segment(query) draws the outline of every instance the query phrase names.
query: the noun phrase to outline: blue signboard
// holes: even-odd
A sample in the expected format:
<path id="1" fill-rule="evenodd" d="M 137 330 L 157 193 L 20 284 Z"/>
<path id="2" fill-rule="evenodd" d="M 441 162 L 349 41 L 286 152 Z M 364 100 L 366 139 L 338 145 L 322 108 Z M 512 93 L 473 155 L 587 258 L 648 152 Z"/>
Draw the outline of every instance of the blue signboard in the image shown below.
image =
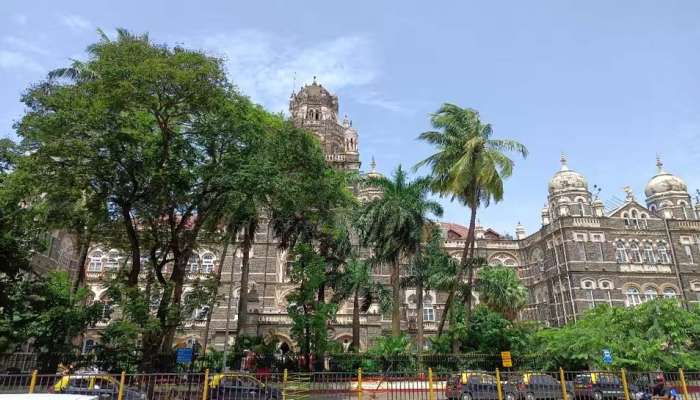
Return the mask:
<path id="1" fill-rule="evenodd" d="M 176 352 L 176 362 L 179 364 L 190 364 L 192 361 L 193 356 L 193 352 L 192 348 L 179 348 Z"/>
<path id="2" fill-rule="evenodd" d="M 603 363 L 606 364 L 612 364 L 612 362 L 613 360 L 611 351 L 608 349 L 603 349 L 602 353 L 603 357 Z"/>

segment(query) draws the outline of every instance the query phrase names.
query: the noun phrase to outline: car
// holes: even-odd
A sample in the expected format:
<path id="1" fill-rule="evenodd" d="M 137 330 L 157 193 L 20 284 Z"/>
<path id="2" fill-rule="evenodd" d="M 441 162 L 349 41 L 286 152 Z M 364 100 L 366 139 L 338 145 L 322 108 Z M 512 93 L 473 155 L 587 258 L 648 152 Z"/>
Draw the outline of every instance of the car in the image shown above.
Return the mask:
<path id="1" fill-rule="evenodd" d="M 552 399 L 563 399 L 563 395 L 561 382 L 551 375 L 543 373 L 524 373 L 509 380 L 508 386 L 512 391 L 516 400 L 529 400 Z M 573 400 L 573 388 L 572 384 L 567 381 L 567 400 Z"/>
<path id="2" fill-rule="evenodd" d="M 97 396 L 98 399 L 111 399 L 116 398 L 119 391 L 119 382 L 109 375 L 104 374 L 88 375 L 68 375 L 60 377 L 57 382 L 53 385 L 52 390 L 54 393 L 86 395 Z M 146 394 L 130 387 L 124 387 L 122 400 L 141 400 L 146 399 Z"/>
<path id="3" fill-rule="evenodd" d="M 479 372 L 462 372 L 461 374 L 451 377 L 448 381 L 445 388 L 445 396 L 449 399 L 472 400 L 498 400 L 498 388 L 496 378 L 492 375 Z M 502 384 L 502 393 L 505 400 L 515 400 L 514 394 L 509 384 Z"/>
<path id="4" fill-rule="evenodd" d="M 209 394 L 208 399 L 213 400 L 281 400 L 283 399 L 281 391 L 262 382 L 253 376 L 245 374 L 235 373 L 219 373 L 212 377 L 209 384 Z"/>
<path id="5" fill-rule="evenodd" d="M 575 375 L 574 383 L 574 392 L 576 400 L 593 400 L 616 399 L 624 399 L 625 397 L 623 386 L 621 380 L 616 374 L 609 372 L 592 372 Z"/>
<path id="6" fill-rule="evenodd" d="M 0 400 L 99 400 L 98 396 L 82 395 L 58 394 L 0 394 Z"/>

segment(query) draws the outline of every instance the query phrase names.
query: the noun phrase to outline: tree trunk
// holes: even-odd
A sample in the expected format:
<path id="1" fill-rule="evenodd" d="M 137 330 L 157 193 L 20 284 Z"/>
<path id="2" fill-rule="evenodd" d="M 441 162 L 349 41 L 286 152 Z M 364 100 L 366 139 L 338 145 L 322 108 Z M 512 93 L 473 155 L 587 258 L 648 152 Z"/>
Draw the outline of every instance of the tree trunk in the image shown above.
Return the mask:
<path id="1" fill-rule="evenodd" d="M 352 329 L 352 347 L 353 351 L 358 352 L 360 351 L 360 315 L 359 294 L 357 289 L 354 293 L 353 306 Z"/>
<path id="2" fill-rule="evenodd" d="M 184 290 L 184 283 L 187 263 L 193 251 L 189 250 L 181 253 L 179 256 L 175 256 L 174 266 L 171 280 L 173 285 L 171 298 L 167 313 L 165 317 L 166 324 L 163 330 L 163 339 L 161 349 L 162 353 L 167 353 L 171 351 L 173 345 L 175 333 L 180 323 L 181 303 Z"/>
<path id="3" fill-rule="evenodd" d="M 472 206 L 471 211 L 469 227 L 463 250 L 459 268 L 457 274 L 455 285 L 450 290 L 443 310 L 438 328 L 437 336 L 441 336 L 443 334 L 445 323 L 448 317 L 450 309 L 454 301 L 454 297 L 457 289 L 461 283 L 464 277 L 465 267 L 468 261 L 471 244 L 474 238 L 474 234 L 477 208 Z"/>
<path id="4" fill-rule="evenodd" d="M 209 304 L 209 311 L 208 313 L 204 331 L 203 356 L 206 356 L 209 340 L 210 327 L 211 323 L 212 316 L 216 302 L 218 291 L 220 285 L 223 268 L 227 253 L 230 242 L 230 233 L 224 237 L 224 245 L 222 251 L 220 260 L 215 278 L 217 292 L 212 298 Z"/>
<path id="5" fill-rule="evenodd" d="M 392 296 L 392 336 L 397 337 L 401 335 L 401 328 L 400 321 L 401 323 L 400 304 L 401 306 L 400 297 L 400 257 L 397 257 L 392 266 L 391 276 Z"/>
<path id="6" fill-rule="evenodd" d="M 416 343 L 417 351 L 419 354 L 423 351 L 424 345 L 423 341 L 424 331 L 424 326 L 423 309 L 424 305 L 423 290 L 423 284 L 422 279 L 418 279 L 416 291 L 417 291 L 417 330 Z"/>
<path id="7" fill-rule="evenodd" d="M 85 233 L 85 235 L 78 235 L 79 248 L 78 269 L 77 275 L 73 284 L 71 292 L 73 294 L 75 294 L 85 281 L 86 265 L 87 257 L 91 240 L 91 236 L 90 233 Z"/>
<path id="8" fill-rule="evenodd" d="M 238 309 L 238 314 L 237 337 L 243 337 L 247 326 L 248 314 L 248 295 L 249 273 L 249 263 L 250 251 L 254 237 L 257 225 L 257 221 L 253 218 L 245 228 L 242 246 L 242 254 L 240 285 L 240 291 Z"/>
<path id="9" fill-rule="evenodd" d="M 122 206 L 121 208 L 122 212 L 122 217 L 124 220 L 125 229 L 131 250 L 131 269 L 128 276 L 127 285 L 134 288 L 138 282 L 138 275 L 140 274 L 141 266 L 140 245 L 137 231 L 136 230 L 131 215 L 130 208 Z"/>

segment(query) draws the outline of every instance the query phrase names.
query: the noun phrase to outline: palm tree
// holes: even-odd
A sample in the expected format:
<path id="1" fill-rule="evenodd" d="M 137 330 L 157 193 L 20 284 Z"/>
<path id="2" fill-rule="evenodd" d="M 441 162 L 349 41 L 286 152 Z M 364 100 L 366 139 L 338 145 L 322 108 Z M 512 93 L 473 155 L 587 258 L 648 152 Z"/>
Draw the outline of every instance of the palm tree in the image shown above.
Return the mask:
<path id="1" fill-rule="evenodd" d="M 507 319 L 512 320 L 516 319 L 517 314 L 525 305 L 527 301 L 527 290 L 522 283 L 514 269 L 506 266 L 499 265 L 497 266 L 485 266 L 479 270 L 476 288 L 479 294 L 479 300 L 492 310 L 501 314 Z M 484 259 L 480 259 L 483 265 Z"/>
<path id="2" fill-rule="evenodd" d="M 374 280 L 372 274 L 372 264 L 366 261 L 351 259 L 345 266 L 344 270 L 340 275 L 336 284 L 333 301 L 337 303 L 352 296 L 353 302 L 352 331 L 352 347 L 353 351 L 359 351 L 360 347 L 360 312 L 366 312 L 373 303 L 378 303 L 383 313 L 389 308 L 390 297 L 385 287 Z"/>
<path id="3" fill-rule="evenodd" d="M 454 261 L 444 249 L 444 239 L 437 224 L 425 228 L 425 245 L 421 247 L 408 266 L 407 273 L 401 280 L 401 287 L 406 288 L 415 288 L 417 305 L 417 324 L 416 347 L 419 352 L 423 350 L 424 340 L 424 318 L 423 314 L 424 302 L 424 290 L 442 289 L 447 285 L 453 284 L 454 278 Z"/>
<path id="4" fill-rule="evenodd" d="M 419 138 L 437 147 L 437 152 L 417 164 L 415 169 L 426 165 L 431 167 L 431 189 L 441 196 L 458 200 L 470 209 L 469 227 L 462 254 L 457 280 L 461 282 L 466 269 L 468 273 L 465 300 L 468 317 L 471 310 L 473 278 L 473 270 L 469 261 L 473 256 L 475 239 L 474 235 L 477 211 L 480 206 L 487 207 L 491 201 L 499 202 L 503 196 L 503 180 L 512 175 L 514 163 L 504 152 L 515 152 L 527 157 L 527 150 L 525 146 L 513 140 L 492 139 L 492 125 L 482 122 L 477 111 L 445 102 L 431 118 L 431 123 L 436 130 L 422 133 Z M 456 284 L 449 293 L 438 329 L 438 335 L 442 334 L 449 310 L 454 300 Z"/>
<path id="5" fill-rule="evenodd" d="M 442 207 L 436 202 L 427 198 L 429 193 L 429 180 L 425 178 L 420 178 L 410 182 L 407 175 L 400 165 L 393 175 L 393 179 L 388 179 L 384 177 L 372 177 L 368 179 L 368 184 L 377 187 L 383 191 L 383 196 L 368 203 L 360 211 L 358 218 L 358 227 L 361 245 L 371 248 L 377 261 L 391 264 L 392 308 L 392 336 L 399 336 L 401 332 L 400 325 L 400 264 L 402 260 L 408 260 L 418 251 L 424 226 L 429 221 L 427 215 L 432 214 L 438 217 L 442 215 Z"/>

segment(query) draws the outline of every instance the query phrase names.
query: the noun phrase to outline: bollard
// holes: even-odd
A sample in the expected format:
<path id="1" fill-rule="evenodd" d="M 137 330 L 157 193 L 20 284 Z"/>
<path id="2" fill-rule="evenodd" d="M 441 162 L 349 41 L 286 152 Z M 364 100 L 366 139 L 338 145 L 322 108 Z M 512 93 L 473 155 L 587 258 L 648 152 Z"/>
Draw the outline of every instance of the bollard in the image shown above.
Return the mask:
<path id="1" fill-rule="evenodd" d="M 568 395 L 566 386 L 566 382 L 564 373 L 563 368 L 560 367 L 560 380 L 562 392 L 562 399 L 564 400 L 568 400 Z"/>
<path id="2" fill-rule="evenodd" d="M 123 395 L 125 382 L 125 371 L 122 371 L 120 379 L 119 387 L 118 392 L 118 400 L 122 400 L 123 399 Z"/>
<path id="3" fill-rule="evenodd" d="M 30 394 L 34 393 L 35 388 L 36 384 L 37 376 L 38 371 L 36 370 L 37 369 L 33 370 L 30 382 L 29 391 Z"/>
<path id="4" fill-rule="evenodd" d="M 205 369 L 204 380 L 204 385 L 202 396 L 202 400 L 207 400 L 209 387 L 209 368 Z"/>
<path id="5" fill-rule="evenodd" d="M 357 381 L 358 389 L 357 388 L 358 397 L 357 395 L 358 400 L 362 400 L 362 369 L 360 368 L 358 368 L 357 373 L 358 373 L 358 377 Z"/>
<path id="6" fill-rule="evenodd" d="M 432 368 L 429 368 L 428 370 L 428 374 L 429 394 L 429 400 L 435 400 L 434 388 L 433 383 L 433 377 Z"/>
<path id="7" fill-rule="evenodd" d="M 686 382 L 683 369 L 681 369 L 683 368 L 679 369 L 679 373 L 682 387 L 685 400 L 689 400 L 690 399 Z"/>
<path id="8" fill-rule="evenodd" d="M 286 367 L 283 372 L 283 385 L 282 394 L 283 400 L 286 400 L 286 389 L 288 377 L 288 371 Z"/>
<path id="9" fill-rule="evenodd" d="M 496 368 L 496 374 L 497 390 L 498 400 L 503 400 L 503 396 L 502 387 L 500 376 L 500 372 L 498 368 Z"/>
<path id="10" fill-rule="evenodd" d="M 622 385 L 623 383 L 624 399 L 626 400 L 630 400 L 629 391 L 629 390 L 626 377 L 626 372 L 624 368 L 622 368 L 621 371 Z"/>

